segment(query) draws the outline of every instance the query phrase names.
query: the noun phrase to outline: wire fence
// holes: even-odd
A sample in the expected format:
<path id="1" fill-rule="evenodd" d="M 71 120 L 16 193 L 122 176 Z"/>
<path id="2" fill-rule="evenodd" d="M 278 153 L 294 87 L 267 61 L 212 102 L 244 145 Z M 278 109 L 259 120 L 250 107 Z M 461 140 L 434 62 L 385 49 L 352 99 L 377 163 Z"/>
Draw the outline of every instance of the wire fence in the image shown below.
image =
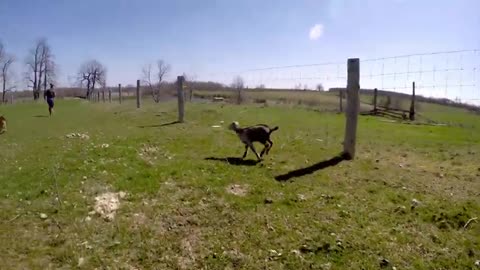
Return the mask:
<path id="1" fill-rule="evenodd" d="M 480 50 L 475 49 L 471 50 L 461 50 L 404 55 L 367 59 L 360 59 L 360 83 L 362 89 L 377 89 L 400 93 L 411 94 L 412 82 L 416 81 L 416 94 L 429 98 L 446 99 L 467 104 L 480 105 Z M 344 88 L 346 84 L 346 58 L 341 61 L 301 65 L 279 66 L 254 69 L 232 72 L 211 73 L 198 77 L 199 80 L 219 82 L 229 86 L 235 77 L 239 76 L 243 79 L 245 87 L 250 89 L 255 88 L 310 90 L 337 88 Z"/>

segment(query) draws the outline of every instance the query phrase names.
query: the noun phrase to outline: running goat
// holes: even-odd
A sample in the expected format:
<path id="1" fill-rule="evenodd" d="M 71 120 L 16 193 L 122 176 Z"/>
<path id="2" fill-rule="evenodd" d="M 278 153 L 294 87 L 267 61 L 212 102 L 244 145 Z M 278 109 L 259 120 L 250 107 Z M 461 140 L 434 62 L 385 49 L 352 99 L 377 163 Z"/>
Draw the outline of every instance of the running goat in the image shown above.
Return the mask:
<path id="1" fill-rule="evenodd" d="M 279 129 L 278 126 L 271 128 L 268 125 L 262 124 L 241 128 L 239 126 L 239 122 L 233 122 L 229 125 L 229 129 L 235 131 L 240 139 L 245 145 L 245 151 L 242 158 L 243 160 L 246 156 L 249 148 L 254 152 L 260 162 L 262 159 L 263 154 L 268 154 L 273 145 L 273 143 L 270 138 L 271 133 Z M 259 142 L 263 144 L 264 148 L 260 154 L 260 156 L 256 151 L 253 142 Z"/>

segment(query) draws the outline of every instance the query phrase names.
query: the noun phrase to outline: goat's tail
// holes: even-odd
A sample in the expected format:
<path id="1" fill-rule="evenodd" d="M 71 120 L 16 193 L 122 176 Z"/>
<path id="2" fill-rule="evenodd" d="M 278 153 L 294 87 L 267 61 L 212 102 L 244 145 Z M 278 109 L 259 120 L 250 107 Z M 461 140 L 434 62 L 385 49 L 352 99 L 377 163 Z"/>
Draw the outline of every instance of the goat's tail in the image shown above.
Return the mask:
<path id="1" fill-rule="evenodd" d="M 270 129 L 269 135 L 270 134 L 279 129 L 279 127 L 277 126 L 273 127 L 275 128 Z"/>

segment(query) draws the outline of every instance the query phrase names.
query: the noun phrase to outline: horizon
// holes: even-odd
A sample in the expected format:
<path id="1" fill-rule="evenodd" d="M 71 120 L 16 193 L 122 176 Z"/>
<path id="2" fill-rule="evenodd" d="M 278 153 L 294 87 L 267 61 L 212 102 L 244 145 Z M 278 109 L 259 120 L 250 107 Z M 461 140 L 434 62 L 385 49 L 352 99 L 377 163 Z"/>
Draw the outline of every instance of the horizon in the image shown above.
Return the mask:
<path id="1" fill-rule="evenodd" d="M 429 97 L 457 99 L 480 105 L 479 62 L 480 39 L 475 34 L 480 25 L 480 18 L 475 14 L 480 7 L 480 2 L 473 0 L 456 1 L 370 0 L 361 3 L 346 0 L 304 1 L 293 3 L 286 1 L 204 1 L 200 2 L 183 0 L 174 2 L 146 0 L 137 2 L 108 0 L 100 2 L 90 0 L 79 2 L 8 0 L 0 2 L 0 25 L 8 25 L 0 29 L 0 39 L 8 53 L 15 55 L 15 83 L 20 90 L 26 87 L 23 77 L 25 58 L 37 39 L 45 37 L 52 49 L 59 70 L 56 80 L 58 87 L 73 86 L 79 68 L 85 61 L 96 59 L 107 67 L 107 85 L 132 84 L 140 78 L 143 66 L 163 59 L 172 66 L 168 81 L 184 73 L 202 81 L 216 81 L 228 85 L 235 76 L 242 76 L 250 89 L 263 83 L 267 88 L 284 87 L 293 88 L 299 84 L 313 89 L 319 82 L 327 88 L 346 86 L 346 62 L 349 57 L 360 58 L 362 75 L 360 83 L 362 88 L 376 88 L 408 93 L 412 80 L 418 81 L 418 94 Z M 462 51 L 458 53 L 427 55 L 443 51 Z M 426 54 L 419 57 L 414 54 Z M 414 55 L 407 57 L 394 56 Z"/>

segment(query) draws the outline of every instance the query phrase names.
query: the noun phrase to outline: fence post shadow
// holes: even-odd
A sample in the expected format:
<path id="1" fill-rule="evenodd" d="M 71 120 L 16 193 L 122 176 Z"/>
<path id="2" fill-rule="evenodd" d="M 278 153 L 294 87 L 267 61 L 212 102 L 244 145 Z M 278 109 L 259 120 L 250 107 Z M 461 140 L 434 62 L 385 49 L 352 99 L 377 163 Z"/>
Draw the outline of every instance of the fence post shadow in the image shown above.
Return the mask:
<path id="1" fill-rule="evenodd" d="M 314 173 L 315 172 L 329 167 L 334 166 L 345 160 L 351 160 L 352 158 L 347 152 L 343 152 L 338 155 L 332 158 L 325 160 L 304 168 L 294 170 L 282 175 L 275 176 L 275 180 L 279 181 L 280 182 L 284 182 L 290 180 L 290 179 L 299 177 Z"/>

